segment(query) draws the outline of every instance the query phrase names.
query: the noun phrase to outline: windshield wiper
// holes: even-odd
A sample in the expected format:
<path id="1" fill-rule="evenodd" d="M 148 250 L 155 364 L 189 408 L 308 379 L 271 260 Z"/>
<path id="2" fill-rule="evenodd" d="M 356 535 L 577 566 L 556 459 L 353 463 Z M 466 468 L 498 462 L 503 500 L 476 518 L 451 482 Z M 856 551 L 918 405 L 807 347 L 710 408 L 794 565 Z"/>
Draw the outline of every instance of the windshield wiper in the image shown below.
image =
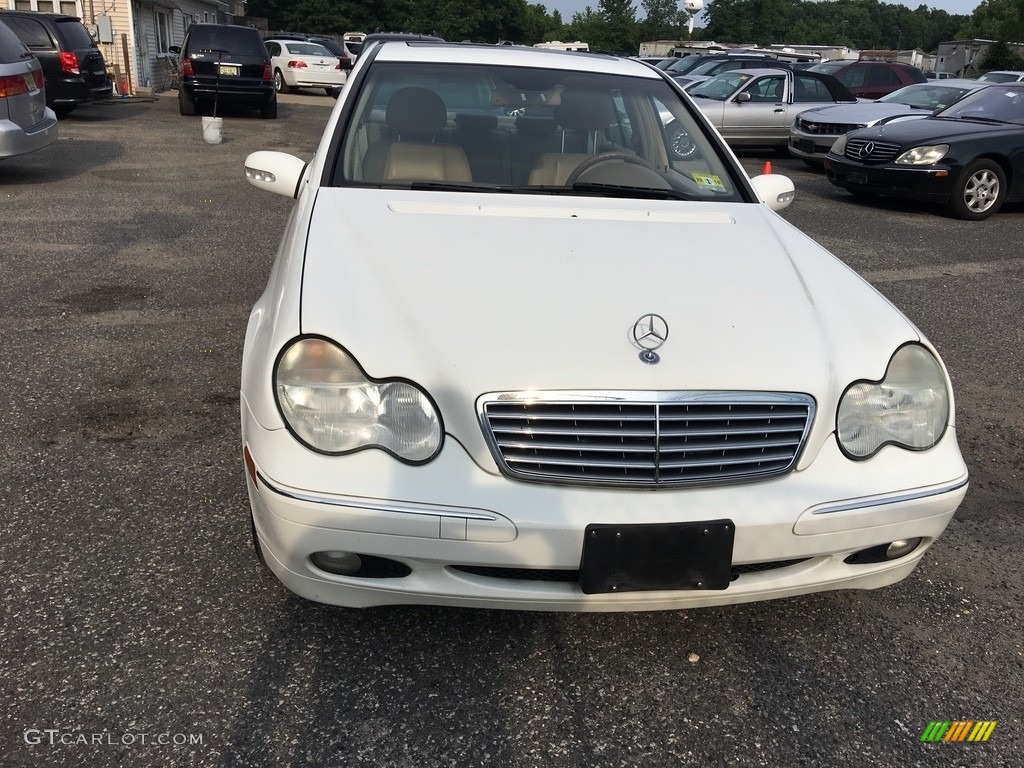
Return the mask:
<path id="1" fill-rule="evenodd" d="M 958 116 L 938 116 L 939 119 L 963 121 L 976 121 L 988 124 L 1008 124 L 1011 122 L 992 117 L 980 115 L 960 115 Z"/>
<path id="2" fill-rule="evenodd" d="M 609 197 L 661 200 L 693 200 L 692 196 L 671 188 L 655 188 L 592 182 L 577 182 L 570 188 L 555 188 L 566 194 L 583 193 Z"/>
<path id="3" fill-rule="evenodd" d="M 518 194 L 549 195 L 580 195 L 661 200 L 693 200 L 692 196 L 670 188 L 665 189 L 589 182 L 577 182 L 571 187 L 552 185 L 535 186 L 523 185 L 505 186 L 501 185 L 449 182 L 417 181 L 409 184 L 409 189 L 416 190 Z"/>

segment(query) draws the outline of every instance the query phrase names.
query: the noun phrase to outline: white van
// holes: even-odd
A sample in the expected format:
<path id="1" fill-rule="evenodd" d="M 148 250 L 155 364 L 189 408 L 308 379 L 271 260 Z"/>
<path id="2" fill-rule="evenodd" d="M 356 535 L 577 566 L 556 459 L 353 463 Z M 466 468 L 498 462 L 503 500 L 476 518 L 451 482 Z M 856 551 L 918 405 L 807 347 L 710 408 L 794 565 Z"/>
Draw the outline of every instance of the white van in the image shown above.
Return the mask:
<path id="1" fill-rule="evenodd" d="M 550 42 L 537 43 L 532 46 L 537 48 L 559 50 L 582 52 L 589 52 L 589 44 L 579 41 L 572 42 L 552 41 Z"/>

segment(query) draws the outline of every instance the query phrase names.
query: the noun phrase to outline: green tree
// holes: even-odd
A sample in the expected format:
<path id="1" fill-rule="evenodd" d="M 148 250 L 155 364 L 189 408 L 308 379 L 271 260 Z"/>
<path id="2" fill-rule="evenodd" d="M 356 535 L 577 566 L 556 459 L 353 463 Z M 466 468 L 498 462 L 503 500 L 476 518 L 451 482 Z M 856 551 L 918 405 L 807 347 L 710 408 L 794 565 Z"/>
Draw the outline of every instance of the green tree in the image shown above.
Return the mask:
<path id="1" fill-rule="evenodd" d="M 986 51 L 985 55 L 978 65 L 981 72 L 996 70 L 1003 70 L 1020 71 L 1024 70 L 1024 58 L 1018 55 L 1003 41 L 997 41 Z"/>
<path id="2" fill-rule="evenodd" d="M 680 34 L 680 13 L 677 0 L 640 0 L 646 17 L 640 22 L 638 31 L 643 40 L 661 40 L 678 39 Z"/>

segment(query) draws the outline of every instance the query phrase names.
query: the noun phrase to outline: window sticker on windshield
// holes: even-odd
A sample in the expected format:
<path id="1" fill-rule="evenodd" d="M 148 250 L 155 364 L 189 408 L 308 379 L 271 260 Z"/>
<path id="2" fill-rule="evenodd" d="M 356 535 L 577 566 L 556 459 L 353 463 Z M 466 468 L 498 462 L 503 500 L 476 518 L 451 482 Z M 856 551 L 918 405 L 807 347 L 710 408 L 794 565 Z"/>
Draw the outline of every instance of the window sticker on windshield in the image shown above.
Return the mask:
<path id="1" fill-rule="evenodd" d="M 725 191 L 725 187 L 718 175 L 711 175 L 699 173 L 693 173 L 692 178 L 699 186 L 716 191 Z"/>

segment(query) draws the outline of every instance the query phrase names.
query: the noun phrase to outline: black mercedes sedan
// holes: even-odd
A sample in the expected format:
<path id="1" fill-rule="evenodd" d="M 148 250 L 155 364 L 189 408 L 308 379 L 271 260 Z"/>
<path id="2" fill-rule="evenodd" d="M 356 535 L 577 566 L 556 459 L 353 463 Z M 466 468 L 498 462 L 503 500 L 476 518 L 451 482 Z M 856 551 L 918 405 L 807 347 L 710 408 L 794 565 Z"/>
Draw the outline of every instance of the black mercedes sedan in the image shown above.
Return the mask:
<path id="1" fill-rule="evenodd" d="M 980 89 L 953 105 L 926 118 L 893 123 L 852 131 L 839 138 L 825 158 L 825 169 L 829 181 L 861 197 L 897 197 L 941 204 L 954 217 L 970 220 L 982 220 L 997 212 L 1004 203 L 1024 201 L 1024 83 L 996 84 Z"/>

